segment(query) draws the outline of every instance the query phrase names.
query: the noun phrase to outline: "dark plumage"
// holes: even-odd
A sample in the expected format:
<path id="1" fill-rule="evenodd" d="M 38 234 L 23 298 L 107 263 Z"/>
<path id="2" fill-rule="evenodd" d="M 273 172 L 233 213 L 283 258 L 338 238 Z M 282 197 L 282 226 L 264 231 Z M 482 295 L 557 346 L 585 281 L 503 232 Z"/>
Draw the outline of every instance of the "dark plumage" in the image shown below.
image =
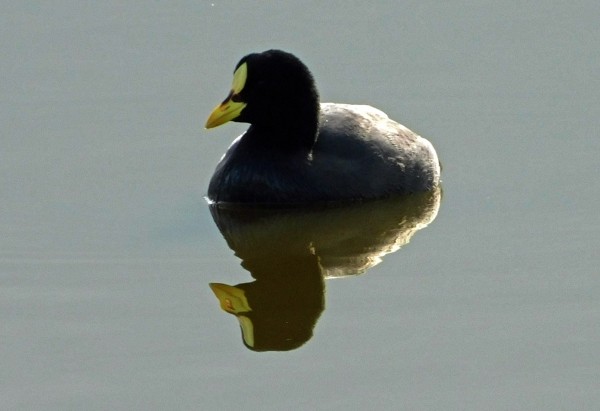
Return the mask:
<path id="1" fill-rule="evenodd" d="M 236 66 L 232 90 L 224 102 L 215 109 L 207 121 L 207 129 L 231 121 L 251 123 L 248 130 L 234 141 L 219 163 L 209 185 L 208 198 L 215 202 L 265 204 L 299 204 L 361 200 L 431 190 L 439 184 L 440 167 L 436 152 L 428 141 L 390 119 L 382 112 L 370 106 L 325 103 L 321 104 L 312 76 L 306 66 L 292 54 L 277 50 L 270 50 L 262 53 L 246 55 Z"/>

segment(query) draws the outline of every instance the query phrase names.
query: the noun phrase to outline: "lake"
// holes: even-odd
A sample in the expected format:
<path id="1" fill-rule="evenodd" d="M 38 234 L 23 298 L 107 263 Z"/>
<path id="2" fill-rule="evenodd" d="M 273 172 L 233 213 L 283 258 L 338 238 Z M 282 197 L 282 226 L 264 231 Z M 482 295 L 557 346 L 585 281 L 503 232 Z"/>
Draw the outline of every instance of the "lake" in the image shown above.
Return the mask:
<path id="1" fill-rule="evenodd" d="M 32 410 L 266 409 L 593 410 L 600 404 L 600 243 L 599 182 L 600 78 L 598 68 L 600 2 L 584 1 L 563 3 L 479 2 L 307 2 L 249 3 L 184 1 L 177 3 L 8 2 L 0 6 L 1 37 L 0 138 L 0 408 Z M 433 142 L 443 164 L 441 191 L 398 201 L 384 201 L 336 209 L 241 213 L 209 207 L 205 198 L 208 182 L 220 157 L 246 124 L 231 123 L 207 132 L 203 125 L 212 108 L 228 94 L 234 66 L 244 54 L 277 47 L 297 54 L 313 72 L 323 101 L 373 105 Z"/>

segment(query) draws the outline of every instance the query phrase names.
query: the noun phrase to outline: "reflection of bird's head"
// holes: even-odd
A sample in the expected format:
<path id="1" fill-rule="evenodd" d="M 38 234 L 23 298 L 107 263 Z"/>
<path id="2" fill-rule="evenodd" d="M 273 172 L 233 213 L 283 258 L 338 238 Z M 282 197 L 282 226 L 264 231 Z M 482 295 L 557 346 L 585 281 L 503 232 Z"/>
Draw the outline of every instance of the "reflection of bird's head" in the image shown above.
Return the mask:
<path id="1" fill-rule="evenodd" d="M 240 325 L 244 344 L 253 351 L 284 351 L 298 348 L 312 337 L 312 331 L 324 307 L 324 294 L 322 278 L 320 276 L 306 275 L 287 276 L 282 272 L 283 281 L 264 279 L 253 282 L 230 286 L 225 284 L 211 283 L 211 288 L 219 300 L 222 309 L 236 316 Z"/>

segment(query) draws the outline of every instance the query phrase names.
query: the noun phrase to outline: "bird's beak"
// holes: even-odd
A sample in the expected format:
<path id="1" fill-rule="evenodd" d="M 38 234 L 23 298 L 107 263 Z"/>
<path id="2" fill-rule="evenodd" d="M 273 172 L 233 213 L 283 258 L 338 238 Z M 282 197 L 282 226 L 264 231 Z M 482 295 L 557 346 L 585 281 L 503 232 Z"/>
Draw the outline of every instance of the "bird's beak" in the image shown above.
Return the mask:
<path id="1" fill-rule="evenodd" d="M 244 63 L 238 67 L 234 73 L 232 88 L 227 98 L 212 111 L 204 127 L 208 129 L 213 128 L 235 119 L 239 116 L 242 110 L 246 107 L 247 103 L 240 100 L 239 98 L 239 94 L 243 89 L 245 85 L 247 77 L 247 63 Z"/>

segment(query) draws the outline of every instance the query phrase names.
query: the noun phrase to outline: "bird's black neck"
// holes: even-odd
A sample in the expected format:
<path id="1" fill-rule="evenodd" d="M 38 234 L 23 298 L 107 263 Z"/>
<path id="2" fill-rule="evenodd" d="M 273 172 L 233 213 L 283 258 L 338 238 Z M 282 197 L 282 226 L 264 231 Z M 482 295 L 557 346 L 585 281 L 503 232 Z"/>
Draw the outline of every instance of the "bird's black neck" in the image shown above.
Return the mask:
<path id="1" fill-rule="evenodd" d="M 265 145 L 272 149 L 279 149 L 283 151 L 291 150 L 294 151 L 302 150 L 310 151 L 315 143 L 317 138 L 319 125 L 318 112 L 313 115 L 309 113 L 306 113 L 310 115 L 299 116 L 268 124 L 252 124 L 247 132 L 247 138 L 251 138 L 253 142 L 258 145 Z"/>

